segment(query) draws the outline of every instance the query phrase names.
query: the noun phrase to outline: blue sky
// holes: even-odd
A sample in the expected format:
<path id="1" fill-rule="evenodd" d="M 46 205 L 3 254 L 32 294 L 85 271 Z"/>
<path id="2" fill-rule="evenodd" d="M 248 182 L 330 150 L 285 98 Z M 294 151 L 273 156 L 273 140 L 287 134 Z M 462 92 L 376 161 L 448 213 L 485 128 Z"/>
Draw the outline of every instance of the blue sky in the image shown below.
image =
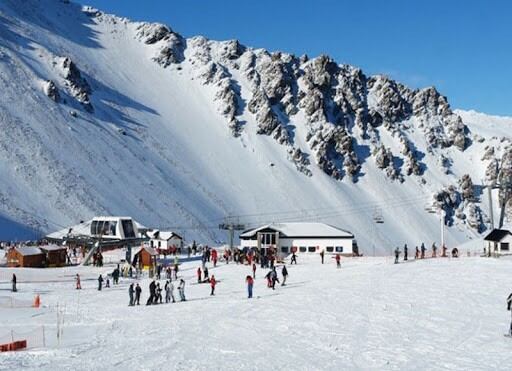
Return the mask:
<path id="1" fill-rule="evenodd" d="M 209 38 L 221 40 L 238 38 L 244 45 L 313 56 L 328 54 L 340 63 L 348 63 L 362 68 L 366 74 L 384 73 L 412 87 L 436 86 L 455 108 L 472 109 L 492 114 L 512 116 L 512 1 L 442 0 L 358 0 L 258 0 L 252 1 L 236 0 L 205 0 L 201 1 L 185 0 L 81 0 L 102 10 L 136 20 L 160 21 L 185 36 L 203 35 Z"/>

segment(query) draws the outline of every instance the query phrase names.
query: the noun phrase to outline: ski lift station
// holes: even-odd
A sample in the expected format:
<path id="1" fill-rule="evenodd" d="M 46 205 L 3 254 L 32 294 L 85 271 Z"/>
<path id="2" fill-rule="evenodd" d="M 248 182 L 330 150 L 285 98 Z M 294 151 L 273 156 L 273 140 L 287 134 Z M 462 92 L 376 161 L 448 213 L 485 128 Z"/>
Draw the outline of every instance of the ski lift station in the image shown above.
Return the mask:
<path id="1" fill-rule="evenodd" d="M 327 253 L 337 253 L 349 256 L 358 255 L 358 251 L 356 241 L 352 233 L 342 229 L 323 223 L 274 223 L 247 230 L 239 235 L 241 248 L 256 248 L 261 249 L 274 248 L 281 254 L 288 254 L 293 252 L 302 253 L 319 253 L 323 251 Z"/>
<path id="2" fill-rule="evenodd" d="M 122 241 L 140 238 L 142 234 L 148 229 L 137 222 L 130 217 L 108 216 L 98 216 L 88 221 L 57 231 L 46 236 L 47 240 L 60 241 L 86 239 L 101 239 L 107 241 Z"/>

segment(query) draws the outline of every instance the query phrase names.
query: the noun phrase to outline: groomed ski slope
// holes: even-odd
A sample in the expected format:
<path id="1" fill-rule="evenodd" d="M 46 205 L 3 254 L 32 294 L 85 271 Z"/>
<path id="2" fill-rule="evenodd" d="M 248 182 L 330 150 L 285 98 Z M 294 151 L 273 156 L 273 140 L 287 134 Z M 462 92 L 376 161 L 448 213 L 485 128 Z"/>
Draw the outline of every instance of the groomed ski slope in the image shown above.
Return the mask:
<path id="1" fill-rule="evenodd" d="M 40 291 L 43 309 L 0 309 L 2 334 L 12 329 L 19 332 L 32 330 L 44 324 L 49 348 L 0 354 L 0 369 L 11 370 L 84 370 L 107 369 L 144 370 L 166 369 L 189 370 L 338 370 L 342 369 L 387 370 L 469 370 L 510 369 L 512 341 L 504 336 L 509 326 L 510 313 L 506 311 L 505 299 L 510 290 L 511 260 L 468 257 L 458 259 L 440 258 L 394 265 L 391 257 L 344 259 L 340 270 L 336 269 L 333 259 L 327 258 L 327 264 L 320 266 L 319 257 L 299 257 L 299 266 L 289 266 L 289 285 L 272 291 L 266 288 L 262 270 L 257 271 L 254 300 L 247 300 L 244 279 L 249 272 L 249 267 L 223 263 L 210 271 L 219 281 L 216 297 L 209 297 L 209 286 L 193 284 L 198 263 L 184 263 L 182 272 L 187 281 L 187 302 L 167 305 L 128 307 L 127 289 L 130 281 L 125 278 L 118 287 L 97 292 L 95 279 L 100 272 L 110 272 L 114 267 L 49 269 L 43 271 L 18 269 L 19 291 L 15 298 L 32 300 L 35 293 Z M 56 344 L 57 302 L 65 310 L 60 347 Z M 0 297 L 11 296 L 6 282 L 14 270 L 1 269 Z M 84 289 L 80 292 L 74 289 L 73 275 L 80 271 Z M 142 300 L 147 298 L 149 281 L 144 278 Z M 36 278 L 41 281 L 55 280 L 59 282 L 23 283 Z"/>

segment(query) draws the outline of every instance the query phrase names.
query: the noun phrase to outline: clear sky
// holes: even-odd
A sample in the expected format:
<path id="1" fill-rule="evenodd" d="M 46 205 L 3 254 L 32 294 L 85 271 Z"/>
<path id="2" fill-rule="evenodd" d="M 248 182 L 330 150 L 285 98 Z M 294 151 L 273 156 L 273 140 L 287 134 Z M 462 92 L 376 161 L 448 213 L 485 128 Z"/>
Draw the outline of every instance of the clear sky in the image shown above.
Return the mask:
<path id="1" fill-rule="evenodd" d="M 307 54 L 311 57 L 324 53 L 329 55 L 340 63 L 348 63 L 362 68 L 366 74 L 384 73 L 412 87 L 436 86 L 455 108 L 472 109 L 491 114 L 512 116 L 512 0 L 278 0 L 81 0 L 82 3 L 94 6 L 102 10 L 136 20 L 157 21 L 167 24 L 175 31 L 187 37 L 200 35 L 219 40 L 238 38 L 244 45 L 288 52 L 298 55 Z"/>

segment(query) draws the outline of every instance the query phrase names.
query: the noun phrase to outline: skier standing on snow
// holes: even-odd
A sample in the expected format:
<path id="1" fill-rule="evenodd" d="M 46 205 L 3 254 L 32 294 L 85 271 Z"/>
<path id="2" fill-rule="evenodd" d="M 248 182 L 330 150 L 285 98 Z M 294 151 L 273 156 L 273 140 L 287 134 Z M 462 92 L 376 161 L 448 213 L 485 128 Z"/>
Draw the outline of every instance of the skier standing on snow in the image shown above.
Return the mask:
<path id="1" fill-rule="evenodd" d="M 146 305 L 151 305 L 155 301 L 156 293 L 156 284 L 154 279 L 150 284 L 149 287 L 150 295 L 147 301 Z"/>
<path id="2" fill-rule="evenodd" d="M 76 289 L 81 289 L 81 285 L 80 276 L 77 272 L 76 277 Z"/>
<path id="3" fill-rule="evenodd" d="M 420 251 L 418 247 L 419 246 L 416 246 L 415 253 L 415 259 L 418 259 L 420 256 Z"/>
<path id="4" fill-rule="evenodd" d="M 267 287 L 270 288 L 272 287 L 272 271 L 270 271 L 266 274 L 265 278 L 267 279 Z"/>
<path id="5" fill-rule="evenodd" d="M 252 264 L 253 278 L 255 278 L 255 275 L 257 267 L 255 263 Z"/>
<path id="6" fill-rule="evenodd" d="M 214 275 L 213 274 L 210 280 L 211 291 L 210 296 L 214 296 L 215 295 L 214 291 L 215 293 L 216 280 Z"/>
<path id="7" fill-rule="evenodd" d="M 291 265 L 295 263 L 297 266 L 297 257 L 295 253 L 295 251 L 293 251 L 292 254 L 290 265 L 291 263 Z"/>
<path id="8" fill-rule="evenodd" d="M 103 278 L 101 274 L 100 274 L 98 278 L 98 291 L 101 291 L 102 289 Z"/>
<path id="9" fill-rule="evenodd" d="M 434 242 L 432 245 L 432 256 L 434 259 L 437 255 L 437 247 Z"/>
<path id="10" fill-rule="evenodd" d="M 202 274 L 201 269 L 199 266 L 197 270 L 197 275 L 198 283 L 201 283 L 201 276 Z"/>
<path id="11" fill-rule="evenodd" d="M 178 289 L 181 301 L 186 301 L 185 294 L 185 281 L 182 279 L 181 279 L 179 284 Z"/>
<path id="12" fill-rule="evenodd" d="M 408 259 L 408 248 L 406 243 L 404 246 L 404 261 L 407 261 Z"/>
<path id="13" fill-rule="evenodd" d="M 162 304 L 163 302 L 162 291 L 162 287 L 161 289 L 160 284 L 158 281 L 156 289 L 157 294 L 155 299 L 156 299 L 155 301 L 158 305 L 158 303 Z"/>
<path id="14" fill-rule="evenodd" d="M 137 282 L 135 289 L 135 300 L 137 305 L 140 305 L 140 298 L 142 289 L 141 288 Z"/>
<path id="15" fill-rule="evenodd" d="M 271 272 L 271 277 L 272 289 L 275 290 L 275 286 L 276 282 L 279 283 L 279 282 L 275 266 L 274 266 Z"/>
<path id="16" fill-rule="evenodd" d="M 252 298 L 253 292 L 253 288 L 254 280 L 249 274 L 246 278 L 248 294 L 248 298 Z"/>
<path id="17" fill-rule="evenodd" d="M 283 281 L 281 285 L 284 286 L 286 285 L 286 281 L 288 274 L 288 273 L 287 269 L 285 265 L 283 265 L 282 270 Z"/>
<path id="18" fill-rule="evenodd" d="M 11 282 L 12 284 L 12 292 L 17 292 L 17 288 L 16 286 L 17 282 L 17 278 L 15 274 L 14 275 L 13 273 Z"/>
<path id="19" fill-rule="evenodd" d="M 424 259 L 425 257 L 426 248 L 425 247 L 423 242 L 422 241 L 421 248 L 421 259 Z"/>
<path id="20" fill-rule="evenodd" d="M 204 281 L 208 282 L 209 280 L 209 274 L 208 269 L 205 265 L 204 272 Z"/>
<path id="21" fill-rule="evenodd" d="M 508 296 L 507 301 L 507 310 L 510 311 L 511 311 L 512 307 L 512 293 Z M 512 319 L 511 322 L 509 332 L 509 336 L 512 336 Z"/>
<path id="22" fill-rule="evenodd" d="M 394 252 L 395 254 L 395 262 L 393 263 L 398 264 L 399 262 L 399 256 L 401 252 L 398 247 L 397 247 Z"/>
<path id="23" fill-rule="evenodd" d="M 167 279 L 165 286 L 164 285 L 165 297 L 165 302 L 168 303 L 171 301 L 171 296 L 170 283 Z"/>
<path id="24" fill-rule="evenodd" d="M 341 268 L 341 258 L 340 254 L 336 254 L 335 261 L 336 259 L 337 268 Z"/>
<path id="25" fill-rule="evenodd" d="M 217 262 L 218 258 L 217 251 L 216 249 L 212 249 L 211 254 L 212 259 L 213 263 L 213 266 L 216 267 Z"/>
<path id="26" fill-rule="evenodd" d="M 128 294 L 129 292 L 129 306 L 133 306 L 134 304 L 134 285 L 132 282 L 129 287 Z"/>
<path id="27" fill-rule="evenodd" d="M 320 254 L 321 260 L 321 264 L 324 264 L 324 258 L 325 254 L 324 250 L 321 250 Z"/>

